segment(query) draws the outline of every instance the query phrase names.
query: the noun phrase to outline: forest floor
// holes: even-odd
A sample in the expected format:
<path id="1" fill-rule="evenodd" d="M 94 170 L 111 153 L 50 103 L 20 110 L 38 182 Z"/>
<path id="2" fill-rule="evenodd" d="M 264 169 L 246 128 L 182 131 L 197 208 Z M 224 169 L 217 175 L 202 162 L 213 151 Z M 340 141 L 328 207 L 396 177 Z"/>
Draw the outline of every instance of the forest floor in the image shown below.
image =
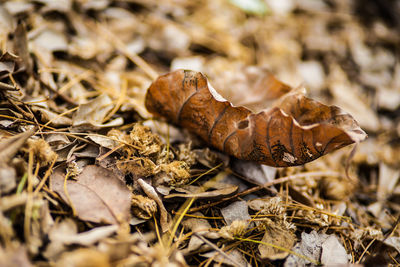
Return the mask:
<path id="1" fill-rule="evenodd" d="M 207 266 L 211 264 L 234 266 L 292 266 L 344 264 L 373 265 L 400 265 L 400 44 L 400 5 L 398 1 L 327 0 L 246 0 L 137 0 L 123 1 L 101 0 L 25 1 L 3 1 L 0 9 L 0 266 Z M 368 136 L 365 141 L 342 148 L 301 166 L 278 168 L 236 159 L 213 149 L 187 130 L 152 115 L 145 107 L 145 92 L 158 76 L 181 68 L 203 72 L 219 93 L 249 96 L 253 73 L 270 73 L 293 88 L 307 88 L 307 96 L 329 105 L 334 105 L 351 114 Z M 174 99 L 164 100 L 174 106 Z"/>

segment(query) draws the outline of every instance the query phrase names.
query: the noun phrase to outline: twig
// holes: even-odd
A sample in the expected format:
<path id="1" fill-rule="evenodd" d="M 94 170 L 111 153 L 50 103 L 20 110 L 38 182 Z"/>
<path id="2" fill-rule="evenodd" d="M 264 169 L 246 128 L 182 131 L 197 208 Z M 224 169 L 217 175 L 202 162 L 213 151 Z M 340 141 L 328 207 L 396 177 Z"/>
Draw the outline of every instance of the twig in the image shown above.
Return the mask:
<path id="1" fill-rule="evenodd" d="M 36 196 L 44 185 L 48 178 L 52 172 L 53 171 L 53 167 L 57 159 L 58 155 L 56 155 L 56 156 L 52 162 L 50 166 L 47 170 L 43 178 L 40 182 L 38 186 L 36 188 L 34 192 L 34 196 Z"/>
<path id="2" fill-rule="evenodd" d="M 193 233 L 193 235 L 194 235 L 205 243 L 210 246 L 217 251 L 223 256 L 233 263 L 237 266 L 242 266 L 242 264 L 241 264 L 234 259 L 221 249 L 202 236 L 196 233 Z"/>
<path id="3" fill-rule="evenodd" d="M 286 176 L 264 184 L 262 185 L 257 186 L 238 193 L 232 196 L 224 198 L 219 201 L 206 204 L 189 210 L 189 213 L 191 213 L 212 207 L 220 204 L 226 201 L 232 200 L 236 198 L 244 196 L 258 191 L 273 185 L 284 183 L 293 180 L 301 178 L 309 177 L 313 177 L 332 176 L 337 177 L 341 176 L 341 174 L 336 172 L 328 171 L 321 171 L 317 172 L 309 172 L 292 175 Z"/>
<path id="4" fill-rule="evenodd" d="M 368 250 L 371 246 L 376 240 L 375 238 L 372 240 L 371 241 L 364 250 L 359 259 L 356 263 L 358 263 L 356 264 L 360 263 L 364 256 L 368 251 Z"/>

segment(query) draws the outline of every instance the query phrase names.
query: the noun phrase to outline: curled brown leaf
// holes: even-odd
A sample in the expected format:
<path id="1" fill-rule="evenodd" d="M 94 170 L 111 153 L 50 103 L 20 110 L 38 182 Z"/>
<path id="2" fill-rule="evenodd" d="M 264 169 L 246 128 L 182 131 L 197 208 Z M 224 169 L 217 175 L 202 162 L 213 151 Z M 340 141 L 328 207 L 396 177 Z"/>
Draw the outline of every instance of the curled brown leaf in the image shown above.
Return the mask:
<path id="1" fill-rule="evenodd" d="M 178 70 L 159 77 L 148 89 L 145 103 L 148 110 L 157 116 L 165 117 L 170 121 L 187 129 L 196 134 L 212 146 L 238 158 L 278 167 L 301 165 L 316 159 L 330 152 L 366 138 L 366 134 L 351 116 L 335 106 L 328 106 L 308 98 L 299 90 L 294 90 L 267 73 L 263 85 L 266 91 L 263 95 L 263 99 L 274 100 L 274 104 L 270 107 L 252 112 L 248 107 L 240 106 L 235 106 L 224 98 L 209 84 L 207 79 L 202 73 L 188 70 Z"/>

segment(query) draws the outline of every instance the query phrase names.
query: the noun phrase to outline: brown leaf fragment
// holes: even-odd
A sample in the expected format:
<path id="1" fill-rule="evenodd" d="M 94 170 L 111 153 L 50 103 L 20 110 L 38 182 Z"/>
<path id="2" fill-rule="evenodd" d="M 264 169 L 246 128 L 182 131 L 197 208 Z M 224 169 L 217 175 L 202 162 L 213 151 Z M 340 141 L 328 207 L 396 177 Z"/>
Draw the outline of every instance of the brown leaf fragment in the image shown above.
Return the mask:
<path id="1" fill-rule="evenodd" d="M 248 212 L 248 206 L 246 202 L 244 201 L 238 201 L 234 202 L 228 206 L 221 209 L 221 213 L 224 218 L 225 222 L 229 225 L 233 223 L 235 221 L 251 221 L 251 218 Z"/>
<path id="2" fill-rule="evenodd" d="M 211 227 L 210 223 L 205 219 L 200 218 L 205 216 L 201 212 L 197 212 L 192 214 L 192 215 L 200 217 L 198 218 L 194 217 L 192 218 L 190 217 L 182 222 L 182 224 L 185 228 L 190 230 L 193 232 L 211 239 L 215 239 L 219 238 L 219 237 L 218 233 L 210 231 Z"/>
<path id="3" fill-rule="evenodd" d="M 64 126 L 69 126 L 72 124 L 72 120 L 69 118 L 65 116 L 60 116 L 60 114 L 58 114 L 47 109 L 35 106 L 33 106 L 32 109 L 33 111 L 38 112 L 41 114 L 41 119 L 45 122 L 47 123 L 50 122 L 50 125 L 53 126 L 57 127 Z"/>
<path id="4" fill-rule="evenodd" d="M 249 108 L 242 106 L 235 106 L 220 95 L 208 82 L 206 77 L 202 73 L 188 70 L 178 70 L 159 77 L 149 88 L 146 97 L 146 108 L 155 115 L 165 117 L 173 123 L 188 129 L 216 148 L 240 159 L 249 160 L 268 165 L 281 167 L 300 165 L 311 161 L 334 150 L 365 139 L 366 135 L 351 116 L 335 106 L 328 106 L 308 98 L 299 90 L 293 90 L 287 93 L 289 87 L 276 79 L 271 75 L 265 78 L 265 88 L 272 91 L 264 94 L 264 98 L 275 100 L 275 104 L 267 108 L 253 112 Z"/>
<path id="5" fill-rule="evenodd" d="M 305 256 L 305 258 L 301 258 L 294 254 L 289 255 L 285 261 L 285 266 L 304 266 L 312 263 L 308 260 L 313 260 L 317 262 L 321 261 L 324 266 L 329 266 L 342 265 L 348 263 L 349 259 L 345 249 L 338 239 L 335 235 L 327 235 L 323 233 L 318 233 L 314 230 L 308 234 L 304 231 L 301 235 L 301 241 L 296 244 L 292 249 L 295 252 L 301 255 Z"/>
<path id="6" fill-rule="evenodd" d="M 266 244 L 259 244 L 259 249 L 261 256 L 261 258 L 265 259 L 267 258 L 271 260 L 283 259 L 287 257 L 288 253 L 287 250 L 289 250 L 294 246 L 296 239 L 295 235 L 294 235 L 293 231 L 283 228 L 282 226 L 275 223 L 271 220 L 268 220 L 266 225 L 266 230 L 264 235 L 261 241 Z M 278 249 L 276 246 L 283 248 L 284 249 Z"/>
<path id="7" fill-rule="evenodd" d="M 186 229 L 191 231 L 196 234 L 191 236 L 188 246 L 186 250 L 187 252 L 185 253 L 188 253 L 199 250 L 203 245 L 204 243 L 201 239 L 196 236 L 200 235 L 210 239 L 217 239 L 220 237 L 218 233 L 210 230 L 212 228 L 210 224 L 206 219 L 202 219 L 201 217 L 205 217 L 202 213 L 198 212 L 191 214 L 200 218 L 192 217 L 189 217 L 189 218 L 182 221 L 182 226 Z"/>
<path id="8" fill-rule="evenodd" d="M 113 109 L 113 103 L 111 98 L 107 95 L 104 94 L 99 96 L 85 104 L 81 104 L 76 112 L 73 117 L 72 122 L 73 127 L 77 130 L 88 129 L 92 130 L 96 130 L 102 128 L 119 126 L 123 124 L 123 119 L 120 117 L 117 118 L 104 124 L 104 121 L 109 112 Z"/>
<path id="9" fill-rule="evenodd" d="M 59 167 L 51 176 L 51 188 L 61 196 L 63 200 L 69 204 L 76 212 L 76 214 L 80 219 L 98 223 L 103 223 L 116 224 L 124 221 L 128 221 L 130 217 L 131 193 L 124 183 L 112 172 L 104 168 L 94 165 L 88 165 L 83 170 L 76 178 L 77 181 L 69 180 L 66 181 L 66 188 L 64 185 L 65 175 Z"/>

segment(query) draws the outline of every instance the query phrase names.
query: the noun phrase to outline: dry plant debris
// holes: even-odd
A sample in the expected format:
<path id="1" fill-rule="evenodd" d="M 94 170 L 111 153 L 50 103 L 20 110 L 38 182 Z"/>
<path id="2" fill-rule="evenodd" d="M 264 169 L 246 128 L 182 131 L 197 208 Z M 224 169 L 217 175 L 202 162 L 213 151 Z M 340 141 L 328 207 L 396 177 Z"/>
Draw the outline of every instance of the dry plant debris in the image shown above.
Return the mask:
<path id="1" fill-rule="evenodd" d="M 350 264 L 357 265 L 399 265 L 400 261 L 400 56 L 400 26 L 398 1 L 324 0 L 251 0 L 157 1 L 151 0 L 111 1 L 81 1 L 9 0 L 0 6 L 0 266 L 207 266 L 211 264 L 230 266 L 297 266 Z M 347 145 L 357 142 L 357 151 Z"/>

